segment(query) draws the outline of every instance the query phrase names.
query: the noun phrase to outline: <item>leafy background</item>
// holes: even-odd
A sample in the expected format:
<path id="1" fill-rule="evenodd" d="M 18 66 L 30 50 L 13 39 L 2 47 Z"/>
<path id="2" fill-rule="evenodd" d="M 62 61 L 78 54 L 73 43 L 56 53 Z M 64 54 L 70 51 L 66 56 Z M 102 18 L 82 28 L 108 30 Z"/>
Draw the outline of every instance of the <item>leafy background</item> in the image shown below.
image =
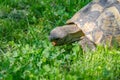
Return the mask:
<path id="1" fill-rule="evenodd" d="M 119 49 L 115 49 L 115 48 L 110 49 L 106 47 L 98 46 L 96 51 L 94 52 L 89 51 L 87 52 L 83 52 L 80 46 L 76 43 L 74 43 L 70 45 L 66 45 L 57 47 L 53 47 L 49 41 L 48 38 L 50 31 L 55 27 L 60 25 L 64 25 L 67 19 L 71 18 L 77 11 L 91 1 L 92 0 L 0 0 L 0 80 L 116 80 L 120 79 L 120 53 Z"/>

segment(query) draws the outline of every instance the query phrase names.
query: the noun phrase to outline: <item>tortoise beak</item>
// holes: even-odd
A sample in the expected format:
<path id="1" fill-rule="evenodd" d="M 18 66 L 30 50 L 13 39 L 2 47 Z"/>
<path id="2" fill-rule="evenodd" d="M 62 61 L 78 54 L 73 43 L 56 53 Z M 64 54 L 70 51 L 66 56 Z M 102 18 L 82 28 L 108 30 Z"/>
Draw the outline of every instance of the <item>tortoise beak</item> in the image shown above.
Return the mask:
<path id="1" fill-rule="evenodd" d="M 56 40 L 58 40 L 54 38 L 56 37 L 53 36 L 49 36 L 49 40 L 51 41 L 53 46 L 56 46 L 57 44 Z"/>
<path id="2" fill-rule="evenodd" d="M 55 46 L 56 46 L 56 42 L 52 42 L 52 45 Z"/>
<path id="3" fill-rule="evenodd" d="M 50 34 L 49 39 L 52 43 L 54 46 L 60 45 L 63 44 L 64 41 L 63 41 L 66 36 L 67 36 L 66 31 L 65 33 L 63 29 L 62 31 L 62 27 L 57 27 L 51 31 Z"/>

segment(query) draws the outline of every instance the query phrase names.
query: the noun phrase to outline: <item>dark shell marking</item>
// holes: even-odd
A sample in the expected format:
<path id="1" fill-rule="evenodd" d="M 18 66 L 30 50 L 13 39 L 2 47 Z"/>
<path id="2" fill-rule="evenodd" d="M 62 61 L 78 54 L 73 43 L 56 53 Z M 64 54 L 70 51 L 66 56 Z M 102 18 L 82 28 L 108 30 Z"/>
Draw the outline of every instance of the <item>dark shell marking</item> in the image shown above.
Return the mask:
<path id="1" fill-rule="evenodd" d="M 67 21 L 67 24 L 73 23 L 77 25 L 84 33 L 87 38 L 96 44 L 100 44 L 101 43 L 106 44 L 107 42 L 110 46 L 111 45 L 113 41 L 114 43 L 113 39 L 114 40 L 119 43 L 120 43 L 120 0 L 95 0 L 91 2 L 90 3 L 75 14 L 71 19 Z"/>

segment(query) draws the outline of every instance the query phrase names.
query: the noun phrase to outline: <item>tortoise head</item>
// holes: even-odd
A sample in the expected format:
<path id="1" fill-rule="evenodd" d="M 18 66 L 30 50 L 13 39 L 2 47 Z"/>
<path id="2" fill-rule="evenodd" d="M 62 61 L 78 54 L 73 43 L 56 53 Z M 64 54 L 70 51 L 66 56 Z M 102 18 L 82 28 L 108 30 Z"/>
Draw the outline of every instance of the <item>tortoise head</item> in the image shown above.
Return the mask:
<path id="1" fill-rule="evenodd" d="M 67 44 L 80 40 L 80 37 L 85 35 L 83 34 L 82 29 L 81 31 L 79 27 L 76 26 L 78 25 L 72 24 L 68 24 L 70 25 L 66 25 L 61 27 L 57 27 L 53 29 L 50 33 L 50 34 L 49 38 L 51 42 L 52 42 L 54 46 L 57 46 Z"/>

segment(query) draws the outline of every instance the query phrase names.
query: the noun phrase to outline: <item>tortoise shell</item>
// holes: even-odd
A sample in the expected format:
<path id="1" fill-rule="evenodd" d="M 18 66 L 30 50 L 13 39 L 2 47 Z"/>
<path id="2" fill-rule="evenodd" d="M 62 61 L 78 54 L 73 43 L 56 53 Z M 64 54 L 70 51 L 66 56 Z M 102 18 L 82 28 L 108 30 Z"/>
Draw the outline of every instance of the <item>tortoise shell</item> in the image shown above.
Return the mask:
<path id="1" fill-rule="evenodd" d="M 70 19 L 65 23 L 69 24 L 73 23 L 75 24 L 81 29 L 87 38 L 96 44 L 102 44 L 100 43 L 106 44 L 106 43 L 110 45 L 111 45 L 111 43 L 115 42 L 120 43 L 120 0 L 93 0 L 93 1 L 88 4 L 88 5 L 84 7 L 79 11 Z"/>

